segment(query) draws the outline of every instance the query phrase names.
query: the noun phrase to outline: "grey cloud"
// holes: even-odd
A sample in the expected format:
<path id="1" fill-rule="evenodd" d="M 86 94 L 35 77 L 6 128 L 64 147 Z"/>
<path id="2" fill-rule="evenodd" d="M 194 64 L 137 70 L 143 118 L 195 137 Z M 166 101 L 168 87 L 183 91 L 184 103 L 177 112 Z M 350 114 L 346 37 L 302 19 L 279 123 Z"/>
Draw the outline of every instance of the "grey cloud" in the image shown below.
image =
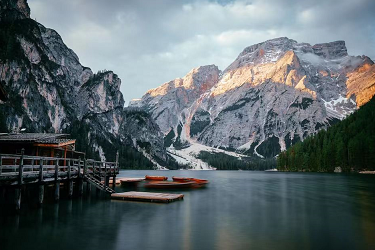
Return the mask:
<path id="1" fill-rule="evenodd" d="M 83 65 L 91 67 L 95 71 L 109 68 L 119 75 L 122 80 L 122 91 L 126 100 L 141 97 L 146 91 L 174 78 L 183 76 L 194 67 L 207 64 L 216 64 L 222 70 L 231 63 L 245 47 L 275 37 L 286 36 L 301 42 L 307 42 L 312 44 L 345 39 L 350 55 L 367 55 L 375 59 L 375 15 L 375 0 L 344 0 L 340 1 L 330 0 L 295 1 L 289 0 L 219 1 L 177 0 L 134 0 L 130 1 L 116 0 L 106 1 L 90 0 L 29 0 L 31 16 L 46 26 L 58 31 L 67 45 L 77 53 Z"/>

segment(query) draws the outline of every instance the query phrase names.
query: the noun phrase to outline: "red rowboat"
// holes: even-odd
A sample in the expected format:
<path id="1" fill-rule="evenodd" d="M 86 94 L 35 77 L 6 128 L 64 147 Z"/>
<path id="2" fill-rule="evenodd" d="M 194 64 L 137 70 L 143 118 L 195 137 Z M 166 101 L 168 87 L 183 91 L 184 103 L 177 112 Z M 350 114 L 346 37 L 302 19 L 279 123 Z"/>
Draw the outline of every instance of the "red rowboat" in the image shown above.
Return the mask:
<path id="1" fill-rule="evenodd" d="M 197 184 L 196 183 L 191 181 L 192 182 L 177 182 L 159 181 L 150 181 L 144 185 L 144 187 L 149 188 L 188 188 L 192 187 Z"/>
<path id="2" fill-rule="evenodd" d="M 162 176 L 150 176 L 146 175 L 145 178 L 145 180 L 158 181 L 164 181 L 168 179 L 168 177 Z"/>
<path id="3" fill-rule="evenodd" d="M 201 187 L 209 183 L 209 181 L 204 179 L 191 178 L 183 177 L 173 177 L 175 176 L 172 177 L 173 181 L 178 182 L 183 182 L 181 183 L 188 182 L 193 182 L 195 183 L 194 187 Z"/>

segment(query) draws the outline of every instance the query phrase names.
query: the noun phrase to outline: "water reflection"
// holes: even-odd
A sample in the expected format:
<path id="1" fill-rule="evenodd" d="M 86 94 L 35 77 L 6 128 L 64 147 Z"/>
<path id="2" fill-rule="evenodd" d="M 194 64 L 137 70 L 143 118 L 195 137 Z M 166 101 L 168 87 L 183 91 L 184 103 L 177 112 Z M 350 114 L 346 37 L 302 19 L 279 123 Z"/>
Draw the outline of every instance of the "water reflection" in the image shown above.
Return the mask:
<path id="1" fill-rule="evenodd" d="M 34 209 L 25 211 L 18 216 L 0 216 L 1 228 L 0 241 L 5 243 L 0 249 L 29 249 L 33 246 L 43 249 L 182 249 L 340 249 L 375 249 L 375 178 L 355 175 L 312 174 L 294 173 L 272 173 L 239 171 L 167 171 L 162 173 L 170 176 L 188 176 L 209 179 L 211 182 L 206 189 L 188 190 L 173 190 L 169 192 L 181 192 L 185 194 L 185 200 L 168 204 L 154 204 L 138 202 L 111 201 L 95 195 L 96 191 L 91 189 L 91 195 L 81 198 L 63 199 L 58 203 L 45 203 L 41 209 Z M 120 175 L 131 177 L 160 174 L 150 171 L 124 171 Z M 118 192 L 135 188 L 116 187 Z M 18 240 L 18 235 L 22 235 L 22 241 Z M 137 190 L 145 191 L 140 185 Z"/>

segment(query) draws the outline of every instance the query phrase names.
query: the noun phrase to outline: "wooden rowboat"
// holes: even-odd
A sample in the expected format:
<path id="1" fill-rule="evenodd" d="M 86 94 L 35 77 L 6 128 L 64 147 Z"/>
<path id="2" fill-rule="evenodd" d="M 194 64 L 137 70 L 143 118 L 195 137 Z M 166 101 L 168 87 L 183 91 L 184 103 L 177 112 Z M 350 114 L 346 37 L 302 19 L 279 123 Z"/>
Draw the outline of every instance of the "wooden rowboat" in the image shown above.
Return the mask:
<path id="1" fill-rule="evenodd" d="M 146 175 L 145 178 L 145 180 L 156 181 L 164 181 L 168 179 L 168 177 L 162 176 L 150 176 Z"/>
<path id="2" fill-rule="evenodd" d="M 144 187 L 149 188 L 190 188 L 192 187 L 197 183 L 193 182 L 177 182 L 159 181 L 150 181 L 144 185 Z"/>
<path id="3" fill-rule="evenodd" d="M 187 182 L 193 182 L 196 184 L 192 186 L 195 187 L 201 187 L 209 183 L 209 181 L 204 179 L 191 178 L 185 177 L 174 177 L 174 176 L 172 177 L 173 181 L 178 182 L 184 183 Z"/>

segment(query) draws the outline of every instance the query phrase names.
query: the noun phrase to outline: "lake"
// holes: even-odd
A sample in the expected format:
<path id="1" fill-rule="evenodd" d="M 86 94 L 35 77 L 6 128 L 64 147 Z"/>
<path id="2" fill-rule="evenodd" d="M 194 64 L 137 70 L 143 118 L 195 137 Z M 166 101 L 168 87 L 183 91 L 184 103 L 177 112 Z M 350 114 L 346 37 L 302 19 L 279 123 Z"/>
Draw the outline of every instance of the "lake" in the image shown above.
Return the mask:
<path id="1" fill-rule="evenodd" d="M 244 171 L 121 171 L 120 177 L 141 177 L 147 175 L 183 176 L 209 179 L 210 183 L 207 188 L 190 190 L 163 190 L 162 192 L 184 193 L 184 200 L 166 204 L 119 201 L 114 201 L 96 196 L 94 190 L 92 195 L 70 200 L 62 198 L 59 203 L 45 203 L 42 209 L 23 209 L 20 215 L 0 215 L 0 249 L 99 249 L 103 250 L 118 249 L 305 249 L 375 249 L 375 175 L 306 173 L 260 172 Z M 116 187 L 117 192 L 127 191 L 122 187 Z M 145 191 L 141 186 L 138 190 Z"/>

